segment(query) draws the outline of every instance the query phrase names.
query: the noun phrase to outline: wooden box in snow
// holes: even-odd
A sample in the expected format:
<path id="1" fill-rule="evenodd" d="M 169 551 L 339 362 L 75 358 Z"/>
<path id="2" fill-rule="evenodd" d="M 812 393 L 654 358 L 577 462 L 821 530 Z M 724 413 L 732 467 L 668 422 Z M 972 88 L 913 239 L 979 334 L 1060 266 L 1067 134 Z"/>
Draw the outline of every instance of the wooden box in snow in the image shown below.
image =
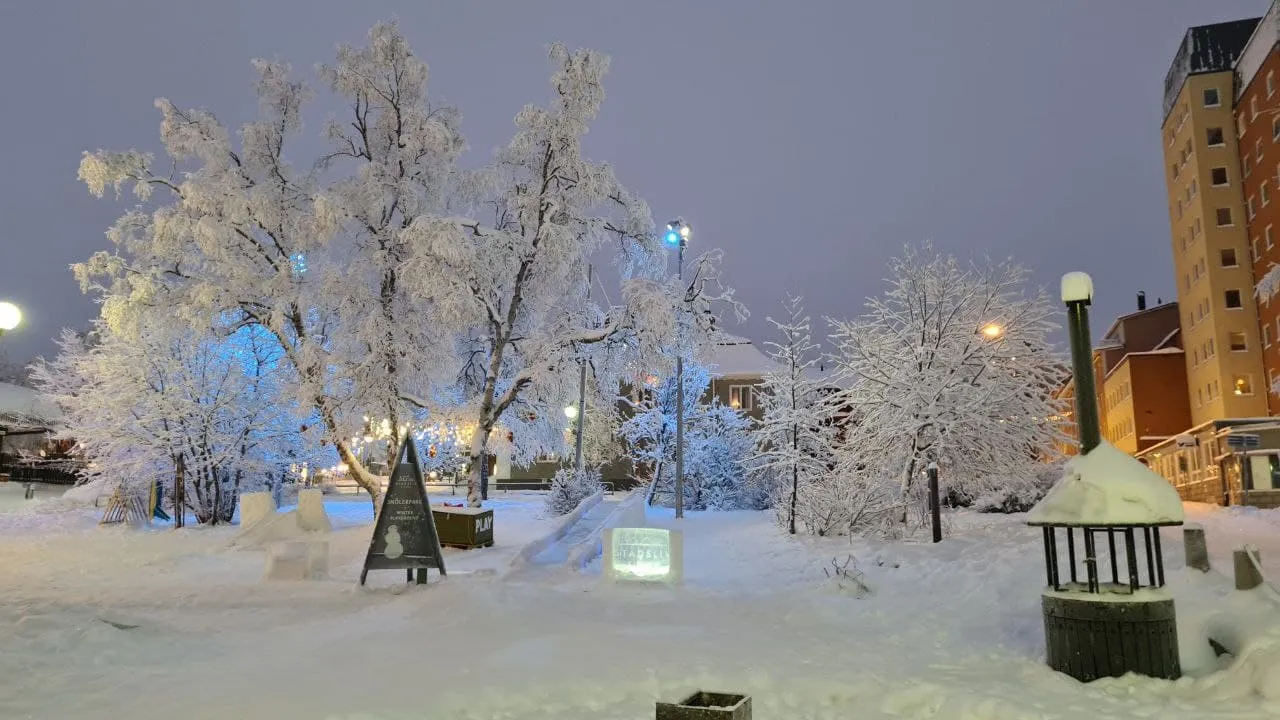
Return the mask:
<path id="1" fill-rule="evenodd" d="M 441 545 L 467 549 L 492 546 L 494 542 L 494 518 L 492 509 L 443 506 L 433 506 L 432 510 Z"/>
<path id="2" fill-rule="evenodd" d="M 698 691 L 677 703 L 657 702 L 655 720 L 751 720 L 752 716 L 750 696 L 739 694 Z"/>

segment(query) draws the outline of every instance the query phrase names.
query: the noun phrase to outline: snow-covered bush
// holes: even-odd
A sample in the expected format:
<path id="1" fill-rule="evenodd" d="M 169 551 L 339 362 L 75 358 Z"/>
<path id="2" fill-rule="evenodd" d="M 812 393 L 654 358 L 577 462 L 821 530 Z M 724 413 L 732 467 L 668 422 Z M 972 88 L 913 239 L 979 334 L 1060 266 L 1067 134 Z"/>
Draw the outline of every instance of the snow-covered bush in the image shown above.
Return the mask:
<path id="1" fill-rule="evenodd" d="M 683 507 L 690 510 L 760 509 L 767 503 L 768 495 L 748 481 L 754 450 L 754 440 L 750 432 L 753 422 L 742 413 L 713 399 L 709 403 L 703 400 L 710 383 L 710 370 L 702 365 L 687 362 L 684 369 L 684 474 Z M 639 466 L 646 466 L 651 474 L 651 501 L 660 496 L 674 502 L 677 405 L 677 386 L 674 376 L 658 382 L 643 392 L 640 400 L 632 403 L 633 414 L 622 423 L 620 430 Z"/>
<path id="2" fill-rule="evenodd" d="M 764 509 L 769 499 L 768 494 L 749 482 L 749 466 L 754 450 L 754 440 L 750 433 L 752 421 L 741 412 L 721 404 L 716 400 L 704 408 L 686 434 L 687 445 L 686 464 L 686 508 L 694 510 Z"/>
<path id="3" fill-rule="evenodd" d="M 602 489 L 601 474 L 597 468 L 583 468 L 580 472 L 570 468 L 562 468 L 556 472 L 552 480 L 549 494 L 546 500 L 546 508 L 551 515 L 564 515 L 575 509 L 584 500 Z"/>
<path id="4" fill-rule="evenodd" d="M 1014 513 L 1027 512 L 1044 497 L 1062 475 L 1064 463 L 1056 462 L 1047 464 L 1041 464 L 1032 472 L 1014 473 L 1007 477 L 999 478 L 994 487 L 990 487 L 973 498 L 971 507 L 979 512 L 992 513 Z"/>

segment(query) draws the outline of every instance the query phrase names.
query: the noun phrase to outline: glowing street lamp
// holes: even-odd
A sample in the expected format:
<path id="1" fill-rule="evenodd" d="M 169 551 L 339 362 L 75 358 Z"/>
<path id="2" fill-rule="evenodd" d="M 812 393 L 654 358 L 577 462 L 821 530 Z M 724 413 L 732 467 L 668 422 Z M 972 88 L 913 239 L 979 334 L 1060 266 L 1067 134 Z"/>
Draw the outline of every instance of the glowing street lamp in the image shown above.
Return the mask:
<path id="1" fill-rule="evenodd" d="M 995 340 L 1002 336 L 1004 332 L 1004 328 L 1000 325 L 994 322 L 986 325 L 981 329 L 981 333 L 988 339 Z"/>
<path id="2" fill-rule="evenodd" d="M 564 407 L 563 412 L 567 419 L 571 420 L 575 420 L 578 416 L 578 407 L 571 405 Z"/>
<path id="3" fill-rule="evenodd" d="M 0 302 L 0 336 L 6 331 L 15 329 L 22 322 L 22 314 L 17 305 L 7 302 Z"/>

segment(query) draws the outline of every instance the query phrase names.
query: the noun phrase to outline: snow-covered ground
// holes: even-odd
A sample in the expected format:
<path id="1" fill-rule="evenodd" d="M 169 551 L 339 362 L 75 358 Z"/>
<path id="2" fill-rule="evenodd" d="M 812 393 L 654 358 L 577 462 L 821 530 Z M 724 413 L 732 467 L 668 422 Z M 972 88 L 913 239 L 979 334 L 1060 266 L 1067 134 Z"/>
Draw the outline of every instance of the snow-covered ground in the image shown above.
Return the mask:
<path id="1" fill-rule="evenodd" d="M 49 501 L 0 513 L 0 718 L 311 718 L 333 720 L 493 718 L 652 718 L 654 699 L 671 699 L 691 687 L 749 692 L 758 718 L 928 718 L 966 720 L 1153 718 L 1184 720 L 1280 717 L 1280 701 L 1254 693 L 1256 677 L 1227 671 L 1171 683 L 1133 677 L 1082 685 L 1045 668 L 1039 596 L 1044 577 L 1038 535 L 1020 516 L 950 515 L 951 536 L 941 545 L 785 537 L 760 513 L 692 513 L 683 521 L 686 585 L 676 588 L 602 585 L 595 571 L 505 581 L 502 573 L 523 546 L 554 528 L 556 519 L 542 517 L 539 493 L 495 495 L 495 547 L 447 554 L 449 577 L 425 587 L 405 586 L 398 571 L 373 572 L 367 589 L 355 585 L 369 534 L 370 508 L 363 500 L 333 501 L 331 581 L 265 584 L 262 552 L 228 549 L 236 528 L 137 531 L 96 525 L 97 513 Z M 1235 594 L 1227 577 L 1183 570 L 1178 529 L 1165 530 L 1171 580 L 1187 641 L 1207 610 L 1232 607 L 1280 625 L 1280 607 L 1256 594 Z M 1246 541 L 1261 547 L 1267 572 L 1280 577 L 1280 512 L 1188 506 L 1188 519 L 1206 526 L 1215 568 L 1229 574 L 1230 547 Z M 863 595 L 827 580 L 824 569 L 852 556 L 871 592 Z M 676 526 L 677 520 L 650 513 L 653 525 Z"/>

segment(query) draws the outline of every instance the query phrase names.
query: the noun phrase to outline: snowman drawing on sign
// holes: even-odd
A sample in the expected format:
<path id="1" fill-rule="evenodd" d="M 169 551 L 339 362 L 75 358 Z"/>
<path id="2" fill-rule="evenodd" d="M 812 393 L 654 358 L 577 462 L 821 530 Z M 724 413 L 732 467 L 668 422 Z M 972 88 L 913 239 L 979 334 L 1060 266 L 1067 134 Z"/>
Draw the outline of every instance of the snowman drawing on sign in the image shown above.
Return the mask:
<path id="1" fill-rule="evenodd" d="M 404 552 L 404 548 L 401 542 L 401 537 L 397 526 L 393 524 L 389 526 L 384 536 L 385 544 L 384 556 L 389 559 L 394 559 L 402 556 Z"/>

